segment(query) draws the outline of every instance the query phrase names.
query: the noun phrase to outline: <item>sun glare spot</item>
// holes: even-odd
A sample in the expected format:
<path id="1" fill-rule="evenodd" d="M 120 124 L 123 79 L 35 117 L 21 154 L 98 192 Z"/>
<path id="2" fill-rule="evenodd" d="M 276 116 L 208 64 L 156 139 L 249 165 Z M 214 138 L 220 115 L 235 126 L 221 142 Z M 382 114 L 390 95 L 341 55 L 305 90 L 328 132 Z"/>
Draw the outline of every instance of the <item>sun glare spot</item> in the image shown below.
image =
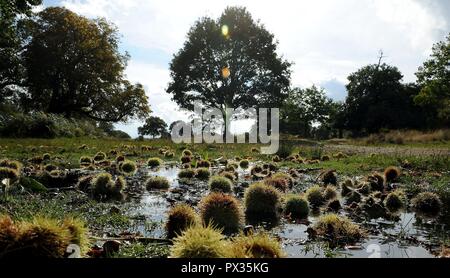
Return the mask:
<path id="1" fill-rule="evenodd" d="M 222 70 L 222 76 L 225 80 L 226 79 L 230 76 L 230 69 L 228 67 L 224 67 Z"/>
<path id="2" fill-rule="evenodd" d="M 229 29 L 227 25 L 223 25 L 221 29 L 222 33 L 223 36 L 228 37 L 229 33 Z"/>

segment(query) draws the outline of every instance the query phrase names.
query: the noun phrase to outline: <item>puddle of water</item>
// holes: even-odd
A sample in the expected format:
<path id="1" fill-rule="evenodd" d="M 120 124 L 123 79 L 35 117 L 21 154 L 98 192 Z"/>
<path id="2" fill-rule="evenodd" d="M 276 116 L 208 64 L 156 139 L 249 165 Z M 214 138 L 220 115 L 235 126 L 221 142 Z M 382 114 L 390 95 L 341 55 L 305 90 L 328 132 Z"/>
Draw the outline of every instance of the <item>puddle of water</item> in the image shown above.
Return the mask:
<path id="1" fill-rule="evenodd" d="M 434 225 L 425 225 L 415 217 L 414 213 L 404 212 L 399 215 L 399 221 L 391 221 L 379 219 L 370 221 L 364 224 L 371 226 L 375 226 L 380 233 L 376 235 L 371 235 L 363 242 L 359 244 L 359 248 L 343 249 L 328 252 L 322 247 L 322 243 L 312 243 L 308 241 L 307 226 L 303 224 L 282 223 L 270 231 L 281 239 L 285 252 L 291 257 L 311 258 L 331 255 L 337 257 L 378 258 L 429 258 L 434 256 L 429 251 L 418 243 L 410 243 L 396 239 L 397 235 L 401 234 L 405 237 L 414 237 L 420 242 L 428 243 L 440 240 L 434 232 Z M 170 204 L 168 200 L 173 193 L 165 191 L 156 191 L 152 192 L 145 192 L 139 199 L 139 208 L 134 212 L 145 216 L 147 220 L 164 223 Z M 180 184 L 177 177 L 179 171 L 178 167 L 166 167 L 158 170 L 148 170 L 147 176 L 156 175 L 166 177 L 171 184 L 171 189 L 182 187 L 187 190 L 182 192 L 181 200 L 189 200 L 193 198 L 201 199 L 202 194 L 206 194 L 207 183 L 197 182 L 193 185 Z M 148 230 L 143 227 L 139 229 L 145 236 L 164 237 L 164 225 L 159 225 L 156 229 Z M 240 178 L 249 173 L 250 169 L 238 169 Z M 317 214 L 308 218 L 313 224 L 317 219 Z M 450 234 L 446 226 L 441 225 L 446 235 Z M 393 235 L 392 239 L 387 240 L 386 235 Z M 304 176 L 302 180 L 308 180 L 308 176 Z"/>

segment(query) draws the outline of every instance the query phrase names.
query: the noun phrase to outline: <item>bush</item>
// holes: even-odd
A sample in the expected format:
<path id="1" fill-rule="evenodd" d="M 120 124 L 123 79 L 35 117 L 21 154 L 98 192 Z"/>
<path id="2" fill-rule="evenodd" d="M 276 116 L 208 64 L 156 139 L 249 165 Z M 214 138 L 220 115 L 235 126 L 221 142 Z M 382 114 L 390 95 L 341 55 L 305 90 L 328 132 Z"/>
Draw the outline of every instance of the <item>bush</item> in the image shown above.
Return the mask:
<path id="1" fill-rule="evenodd" d="M 280 144 L 279 148 L 276 154 L 277 154 L 278 157 L 284 159 L 290 156 L 292 153 L 294 149 L 294 145 L 292 143 L 284 141 L 281 141 Z M 279 162 L 274 160 L 273 160 L 275 162 Z"/>
<path id="2" fill-rule="evenodd" d="M 16 171 L 20 172 L 23 166 L 20 162 L 12 160 L 4 159 L 0 161 L 0 167 L 4 167 L 16 170 Z"/>
<path id="3" fill-rule="evenodd" d="M 333 246 L 340 245 L 353 244 L 357 242 L 361 239 L 365 237 L 365 231 L 361 229 L 358 225 L 351 222 L 348 218 L 344 217 L 334 214 L 327 214 L 320 217 L 319 218 L 312 228 L 316 236 L 323 240 L 328 241 Z"/>
<path id="4" fill-rule="evenodd" d="M 242 223 L 242 211 L 239 203 L 237 199 L 229 195 L 221 193 L 211 193 L 203 198 L 200 203 L 200 214 L 202 219 L 205 224 L 210 224 L 218 228 L 223 229 L 224 234 L 232 234 L 238 232 Z"/>
<path id="5" fill-rule="evenodd" d="M 26 177 L 21 177 L 19 182 L 22 187 L 30 192 L 36 193 L 40 193 L 48 191 L 46 187 L 41 183 L 37 181 L 32 178 Z"/>
<path id="6" fill-rule="evenodd" d="M 170 184 L 167 178 L 159 176 L 153 176 L 149 178 L 148 178 L 146 182 L 146 187 L 148 190 L 159 189 L 169 189 L 170 185 Z"/>
<path id="7" fill-rule="evenodd" d="M 259 233 L 253 235 L 236 237 L 231 244 L 231 258 L 280 258 L 285 257 L 285 254 L 282 249 L 280 244 L 276 239 L 270 238 L 267 234 L 263 233 Z"/>
<path id="8" fill-rule="evenodd" d="M 181 163 L 184 164 L 191 163 L 192 161 L 192 157 L 190 156 L 182 156 L 180 159 Z"/>
<path id="9" fill-rule="evenodd" d="M 287 180 L 283 178 L 270 177 L 265 179 L 264 178 L 264 183 L 268 185 L 272 186 L 281 192 L 285 192 L 288 190 L 289 186 L 288 182 Z"/>
<path id="10" fill-rule="evenodd" d="M 188 169 L 183 169 L 179 171 L 178 176 L 178 178 L 183 179 L 190 179 L 194 177 L 195 175 L 195 170 L 194 170 L 190 168 L 186 168 Z"/>
<path id="11" fill-rule="evenodd" d="M 187 149 L 185 149 L 184 151 L 183 149 L 182 155 L 185 156 L 189 156 L 189 157 L 193 155 L 191 151 Z"/>
<path id="12" fill-rule="evenodd" d="M 121 172 L 125 174 L 126 175 L 133 175 L 136 173 L 137 169 L 136 163 L 132 161 L 129 160 L 125 160 L 127 161 L 124 161 L 119 164 Z"/>
<path id="13" fill-rule="evenodd" d="M 318 207 L 322 206 L 325 202 L 324 196 L 323 195 L 323 191 L 321 187 L 319 186 L 315 186 L 308 188 L 305 194 L 308 201 L 310 205 L 314 207 Z"/>
<path id="14" fill-rule="evenodd" d="M 80 166 L 85 167 L 91 165 L 93 162 L 92 158 L 87 156 L 82 156 L 79 161 L 80 165 Z"/>
<path id="15" fill-rule="evenodd" d="M 147 165 L 152 168 L 156 168 L 162 165 L 163 163 L 163 162 L 160 158 L 154 157 L 152 158 L 151 158 L 147 161 Z"/>
<path id="16" fill-rule="evenodd" d="M 304 219 L 308 217 L 309 211 L 309 205 L 307 200 L 306 199 L 296 195 L 292 196 L 290 196 L 287 198 L 284 211 L 286 215 L 288 215 L 293 219 Z"/>
<path id="17" fill-rule="evenodd" d="M 171 239 L 181 235 L 183 231 L 194 225 L 196 225 L 198 221 L 197 216 L 193 208 L 185 204 L 180 204 L 172 207 L 168 213 L 168 218 L 165 226 L 167 237 Z"/>
<path id="18" fill-rule="evenodd" d="M 269 222 L 278 219 L 278 213 L 280 206 L 280 195 L 279 191 L 274 188 L 263 183 L 254 183 L 246 190 L 244 195 L 245 207 L 245 213 L 248 218 L 258 221 L 261 220 L 269 220 Z"/>
<path id="19" fill-rule="evenodd" d="M 58 169 L 57 168 L 56 166 L 51 164 L 48 164 L 44 166 L 44 170 L 48 172 L 51 172 Z"/>
<path id="20" fill-rule="evenodd" d="M 170 258 L 225 258 L 229 257 L 229 244 L 224 238 L 220 231 L 210 226 L 205 227 L 198 225 L 196 225 L 189 228 L 180 236 L 174 239 L 174 243 L 171 249 Z"/>
<path id="21" fill-rule="evenodd" d="M 372 191 L 383 191 L 384 189 L 384 178 L 381 174 L 377 173 L 373 173 L 373 174 L 367 177 L 366 179 L 367 181 L 370 185 Z"/>
<path id="22" fill-rule="evenodd" d="M 208 180 L 211 174 L 208 168 L 198 168 L 196 171 L 195 177 L 198 179 L 203 180 Z"/>
<path id="23" fill-rule="evenodd" d="M 214 176 L 210 178 L 209 183 L 209 187 L 211 191 L 222 192 L 226 193 L 230 193 L 232 191 L 232 187 L 233 185 L 231 181 L 228 178 L 220 176 Z"/>
<path id="24" fill-rule="evenodd" d="M 331 200 L 335 199 L 337 196 L 337 192 L 335 187 L 330 185 L 326 187 L 323 193 L 323 195 L 324 199 L 328 201 Z"/>
<path id="25" fill-rule="evenodd" d="M 219 175 L 228 179 L 232 182 L 234 182 L 237 177 L 235 172 L 223 171 L 225 172 L 220 172 L 220 174 Z"/>
<path id="26" fill-rule="evenodd" d="M 391 167 L 386 168 L 384 172 L 384 175 L 386 182 L 392 182 L 396 181 L 401 174 L 401 172 L 399 168 L 393 166 L 389 166 Z"/>
<path id="27" fill-rule="evenodd" d="M 18 180 L 20 176 L 20 174 L 17 170 L 10 168 L 4 167 L 0 167 L 0 182 L 4 180 L 5 179 L 10 179 L 10 180 L 12 183 Z"/>
<path id="28" fill-rule="evenodd" d="M 423 193 L 419 193 L 416 197 L 412 199 L 412 204 L 414 209 L 419 212 L 426 215 L 433 216 L 438 215 L 442 208 L 442 202 L 438 195 L 434 193 L 430 192 L 421 192 Z"/>

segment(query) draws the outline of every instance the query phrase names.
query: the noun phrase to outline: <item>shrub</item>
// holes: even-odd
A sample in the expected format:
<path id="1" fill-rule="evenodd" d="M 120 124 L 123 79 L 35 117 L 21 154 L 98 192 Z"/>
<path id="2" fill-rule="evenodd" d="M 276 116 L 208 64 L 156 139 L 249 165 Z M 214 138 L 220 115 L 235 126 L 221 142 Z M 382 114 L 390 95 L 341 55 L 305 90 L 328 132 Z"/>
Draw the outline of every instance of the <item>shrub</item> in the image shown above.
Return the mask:
<path id="1" fill-rule="evenodd" d="M 117 163 L 118 163 L 122 162 L 126 160 L 125 156 L 122 155 L 118 155 L 115 160 L 116 162 Z"/>
<path id="2" fill-rule="evenodd" d="M 96 153 L 93 159 L 96 162 L 102 161 L 106 159 L 106 154 L 103 152 L 100 152 Z"/>
<path id="3" fill-rule="evenodd" d="M 244 159 L 239 162 L 239 166 L 243 169 L 247 169 L 249 166 L 249 161 L 245 159 Z"/>
<path id="4" fill-rule="evenodd" d="M 386 196 L 386 197 L 384 201 L 386 208 L 390 210 L 391 211 L 396 211 L 400 209 L 404 206 L 404 196 L 403 192 L 399 191 L 395 191 L 390 193 Z"/>
<path id="5" fill-rule="evenodd" d="M 262 220 L 267 220 L 272 221 L 278 219 L 278 213 L 280 206 L 280 195 L 279 191 L 274 188 L 263 183 L 254 183 L 246 190 L 244 195 L 245 207 L 246 208 L 245 213 L 247 217 L 257 221 Z"/>
<path id="6" fill-rule="evenodd" d="M 442 208 L 442 202 L 437 194 L 430 192 L 421 192 L 423 193 L 419 193 L 416 197 L 412 199 L 412 204 L 414 209 L 423 214 L 433 216 L 439 214 Z"/>
<path id="7" fill-rule="evenodd" d="M 330 156 L 328 155 L 323 155 L 321 158 L 322 161 L 329 161 L 330 160 Z"/>
<path id="8" fill-rule="evenodd" d="M 237 237 L 232 241 L 231 246 L 231 257 L 236 258 L 281 258 L 286 256 L 282 249 L 280 243 L 276 240 L 270 237 L 265 233 L 259 233 L 246 236 L 241 236 Z"/>
<path id="9" fill-rule="evenodd" d="M 202 219 L 205 224 L 210 224 L 218 228 L 223 229 L 224 234 L 232 234 L 238 232 L 242 223 L 242 211 L 239 203 L 237 199 L 229 195 L 221 193 L 211 193 L 203 198 L 200 203 L 200 214 Z"/>
<path id="10" fill-rule="evenodd" d="M 257 165 L 256 165 L 251 169 L 251 173 L 252 175 L 261 173 L 263 170 L 261 166 Z"/>
<path id="11" fill-rule="evenodd" d="M 365 231 L 361 229 L 358 225 L 351 222 L 348 218 L 344 217 L 334 214 L 327 214 L 320 217 L 319 218 L 312 228 L 314 231 L 315 236 L 330 242 L 334 246 L 339 245 L 352 244 L 357 242 L 361 239 L 365 237 Z"/>
<path id="12" fill-rule="evenodd" d="M 222 192 L 226 193 L 230 193 L 232 190 L 232 186 L 233 186 L 232 182 L 228 178 L 221 176 L 214 176 L 210 178 L 209 183 L 209 187 L 211 191 Z"/>
<path id="13" fill-rule="evenodd" d="M 276 154 L 278 157 L 284 159 L 290 156 L 292 153 L 294 149 L 294 145 L 290 143 L 285 141 L 286 142 L 281 142 L 281 143 Z M 280 162 L 278 161 L 272 160 L 275 162 Z"/>
<path id="14" fill-rule="evenodd" d="M 193 208 L 185 204 L 180 204 L 171 208 L 168 213 L 168 218 L 165 226 L 167 237 L 171 239 L 181 235 L 183 231 L 194 225 L 198 222 L 197 216 Z"/>
<path id="15" fill-rule="evenodd" d="M 137 169 L 136 163 L 132 161 L 128 160 L 126 160 L 120 164 L 120 168 L 121 172 L 125 174 L 126 175 L 133 175 L 136 173 Z"/>
<path id="16" fill-rule="evenodd" d="M 229 257 L 229 244 L 224 238 L 220 231 L 210 226 L 204 227 L 199 225 L 195 225 L 190 227 L 180 236 L 174 239 L 174 243 L 171 248 L 170 257 L 175 258 L 224 258 Z"/>
<path id="17" fill-rule="evenodd" d="M 183 179 L 190 179 L 194 177 L 195 175 L 195 171 L 193 169 L 189 168 L 185 169 L 183 169 L 179 171 L 178 176 L 178 178 Z"/>
<path id="18" fill-rule="evenodd" d="M 51 160 L 51 155 L 48 153 L 44 153 L 46 154 L 43 154 L 42 158 L 44 159 L 42 160 L 48 160 L 46 161 Z"/>
<path id="19" fill-rule="evenodd" d="M 57 168 L 56 166 L 51 164 L 48 164 L 44 166 L 44 170 L 48 172 L 51 172 L 58 169 Z"/>
<path id="20" fill-rule="evenodd" d="M 399 168 L 393 166 L 389 166 L 391 167 L 386 168 L 384 172 L 384 175 L 386 182 L 392 182 L 396 181 L 401 174 L 401 172 Z"/>
<path id="21" fill-rule="evenodd" d="M 294 195 L 295 196 L 290 196 L 287 198 L 284 211 L 286 215 L 288 215 L 293 219 L 304 219 L 308 217 L 309 211 L 309 206 L 308 201 L 304 198 L 300 196 Z"/>
<path id="22" fill-rule="evenodd" d="M 154 157 L 152 158 L 151 158 L 147 161 L 147 165 L 152 168 L 156 168 L 162 165 L 163 163 L 163 162 L 160 158 Z"/>
<path id="23" fill-rule="evenodd" d="M 198 179 L 203 180 L 208 180 L 210 176 L 210 172 L 208 168 L 198 168 L 196 171 L 195 177 Z"/>
<path id="24" fill-rule="evenodd" d="M 315 207 L 319 207 L 324 204 L 325 200 L 323 194 L 323 189 L 319 186 L 315 186 L 308 188 L 305 194 L 308 201 L 311 206 Z"/>
<path id="25" fill-rule="evenodd" d="M 358 203 L 360 203 L 362 198 L 360 193 L 356 192 L 357 191 L 352 191 L 348 197 L 347 200 L 347 204 Z"/>
<path id="26" fill-rule="evenodd" d="M 167 152 L 163 155 L 167 158 L 173 158 L 175 155 L 175 153 L 171 152 L 167 151 L 169 152 Z"/>
<path id="27" fill-rule="evenodd" d="M 159 176 L 153 176 L 149 178 L 148 178 L 146 182 L 146 187 L 148 190 L 157 189 L 168 189 L 170 186 L 170 184 L 167 178 Z"/>

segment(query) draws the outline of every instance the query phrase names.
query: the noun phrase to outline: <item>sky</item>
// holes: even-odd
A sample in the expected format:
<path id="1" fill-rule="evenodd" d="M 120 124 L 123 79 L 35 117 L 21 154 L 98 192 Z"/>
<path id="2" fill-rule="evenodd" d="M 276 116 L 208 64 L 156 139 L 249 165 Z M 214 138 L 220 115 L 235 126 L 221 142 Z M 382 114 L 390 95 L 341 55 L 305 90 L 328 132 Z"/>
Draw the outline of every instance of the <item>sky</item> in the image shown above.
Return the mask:
<path id="1" fill-rule="evenodd" d="M 128 51 L 131 56 L 126 72 L 128 79 L 133 82 L 138 82 L 144 85 L 154 115 L 162 118 L 169 124 L 176 120 L 186 120 L 186 114 L 178 108 L 165 91 L 170 80 L 169 64 L 174 54 L 182 47 L 188 31 L 195 21 L 204 16 L 217 18 L 227 6 L 245 6 L 256 20 L 260 20 L 278 41 L 278 53 L 293 64 L 292 86 L 306 87 L 314 85 L 324 88 L 328 96 L 336 100 L 345 100 L 346 95 L 345 86 L 349 74 L 368 64 L 376 63 L 381 49 L 385 55 L 384 62 L 398 67 L 403 74 L 405 82 L 414 82 L 417 69 L 430 55 L 433 44 L 444 39 L 450 32 L 450 0 L 279 0 L 275 1 L 257 0 L 109 0 L 44 0 L 43 7 L 52 6 L 63 6 L 77 13 L 90 18 L 103 17 L 117 25 L 121 34 L 121 51 Z M 137 127 L 143 123 L 132 122 L 124 124 L 118 124 L 117 128 L 127 132 L 133 137 L 137 137 Z"/>

